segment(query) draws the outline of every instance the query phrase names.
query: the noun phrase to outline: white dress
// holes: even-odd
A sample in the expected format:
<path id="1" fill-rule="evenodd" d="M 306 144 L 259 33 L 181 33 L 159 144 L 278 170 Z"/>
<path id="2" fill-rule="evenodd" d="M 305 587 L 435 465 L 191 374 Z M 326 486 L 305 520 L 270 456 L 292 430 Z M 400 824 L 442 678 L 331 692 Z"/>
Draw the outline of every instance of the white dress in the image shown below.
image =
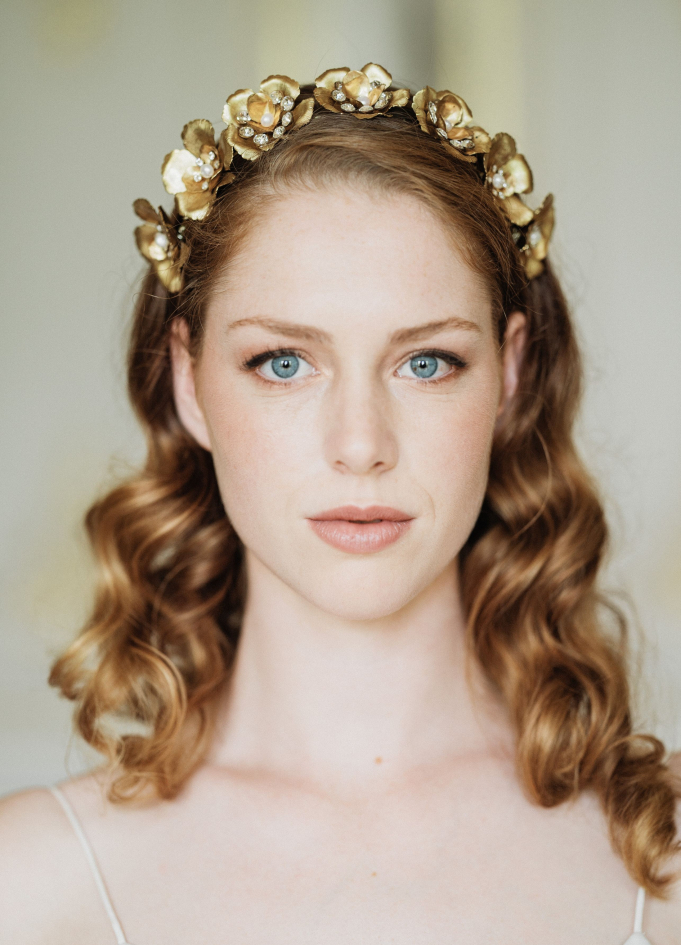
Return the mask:
<path id="1" fill-rule="evenodd" d="M 75 813 L 72 806 L 58 787 L 54 786 L 50 790 L 62 807 L 81 845 L 103 905 L 110 922 L 117 945 L 130 945 L 124 933 L 123 929 L 114 909 L 103 878 L 91 846 Z M 642 928 L 645 897 L 645 890 L 642 886 L 638 888 L 635 908 L 634 927 L 632 933 L 623 945 L 653 945 L 643 933 Z"/>

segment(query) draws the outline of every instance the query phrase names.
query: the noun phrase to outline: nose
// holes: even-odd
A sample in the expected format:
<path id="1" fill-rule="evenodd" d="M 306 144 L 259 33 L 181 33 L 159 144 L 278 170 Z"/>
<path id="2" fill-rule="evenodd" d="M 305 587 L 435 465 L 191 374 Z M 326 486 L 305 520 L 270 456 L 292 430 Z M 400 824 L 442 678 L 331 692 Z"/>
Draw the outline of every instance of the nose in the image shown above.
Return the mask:
<path id="1" fill-rule="evenodd" d="M 392 421 L 392 409 L 388 394 L 377 380 L 374 384 L 355 375 L 337 382 L 330 391 L 325 406 L 326 419 L 325 442 L 326 458 L 330 465 L 339 471 L 359 475 L 384 472 L 394 467 L 398 457 L 398 446 Z"/>

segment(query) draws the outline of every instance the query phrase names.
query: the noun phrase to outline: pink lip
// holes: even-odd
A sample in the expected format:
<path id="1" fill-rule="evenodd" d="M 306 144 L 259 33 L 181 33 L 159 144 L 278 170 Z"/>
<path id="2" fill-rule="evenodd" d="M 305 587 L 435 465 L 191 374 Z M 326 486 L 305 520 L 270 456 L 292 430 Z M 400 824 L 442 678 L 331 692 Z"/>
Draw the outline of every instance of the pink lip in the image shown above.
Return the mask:
<path id="1" fill-rule="evenodd" d="M 380 506 L 371 506 L 364 509 L 354 506 L 344 506 L 318 514 L 309 518 L 310 524 L 319 537 L 330 545 L 346 552 L 360 554 L 378 551 L 398 540 L 408 529 L 413 517 L 393 508 Z"/>

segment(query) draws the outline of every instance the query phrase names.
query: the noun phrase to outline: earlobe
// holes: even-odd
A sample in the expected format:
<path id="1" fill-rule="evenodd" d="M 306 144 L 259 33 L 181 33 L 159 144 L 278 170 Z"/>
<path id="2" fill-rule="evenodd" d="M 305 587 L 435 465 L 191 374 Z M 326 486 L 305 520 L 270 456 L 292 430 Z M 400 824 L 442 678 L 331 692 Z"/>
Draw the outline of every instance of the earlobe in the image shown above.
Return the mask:
<path id="1" fill-rule="evenodd" d="M 172 322 L 170 337 L 170 350 L 174 396 L 176 408 L 179 418 L 186 431 L 206 450 L 211 451 L 211 445 L 203 412 L 197 397 L 195 381 L 195 362 L 189 351 L 189 330 L 185 319 L 178 318 Z"/>
<path id="2" fill-rule="evenodd" d="M 517 390 L 523 357 L 525 352 L 527 332 L 527 320 L 525 314 L 517 310 L 509 314 L 502 350 L 502 377 L 503 381 L 502 390 L 497 416 L 500 417 L 508 408 L 516 394 Z"/>

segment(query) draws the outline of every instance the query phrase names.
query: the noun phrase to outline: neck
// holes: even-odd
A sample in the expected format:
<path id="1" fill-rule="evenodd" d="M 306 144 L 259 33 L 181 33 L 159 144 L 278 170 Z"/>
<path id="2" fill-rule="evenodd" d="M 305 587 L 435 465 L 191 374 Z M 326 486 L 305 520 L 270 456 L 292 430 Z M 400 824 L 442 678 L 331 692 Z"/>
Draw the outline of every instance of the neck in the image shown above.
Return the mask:
<path id="1" fill-rule="evenodd" d="M 398 776 L 420 766 L 433 766 L 468 756 L 508 750 L 510 731 L 503 708 L 493 696 L 474 660 L 466 661 L 465 628 L 456 561 L 400 612 L 368 621 L 349 620 L 323 611 L 293 591 L 252 555 L 247 556 L 248 596 L 234 667 L 222 706 L 211 763 L 218 765 L 264 771 L 311 781 L 361 785 L 379 770 Z"/>

